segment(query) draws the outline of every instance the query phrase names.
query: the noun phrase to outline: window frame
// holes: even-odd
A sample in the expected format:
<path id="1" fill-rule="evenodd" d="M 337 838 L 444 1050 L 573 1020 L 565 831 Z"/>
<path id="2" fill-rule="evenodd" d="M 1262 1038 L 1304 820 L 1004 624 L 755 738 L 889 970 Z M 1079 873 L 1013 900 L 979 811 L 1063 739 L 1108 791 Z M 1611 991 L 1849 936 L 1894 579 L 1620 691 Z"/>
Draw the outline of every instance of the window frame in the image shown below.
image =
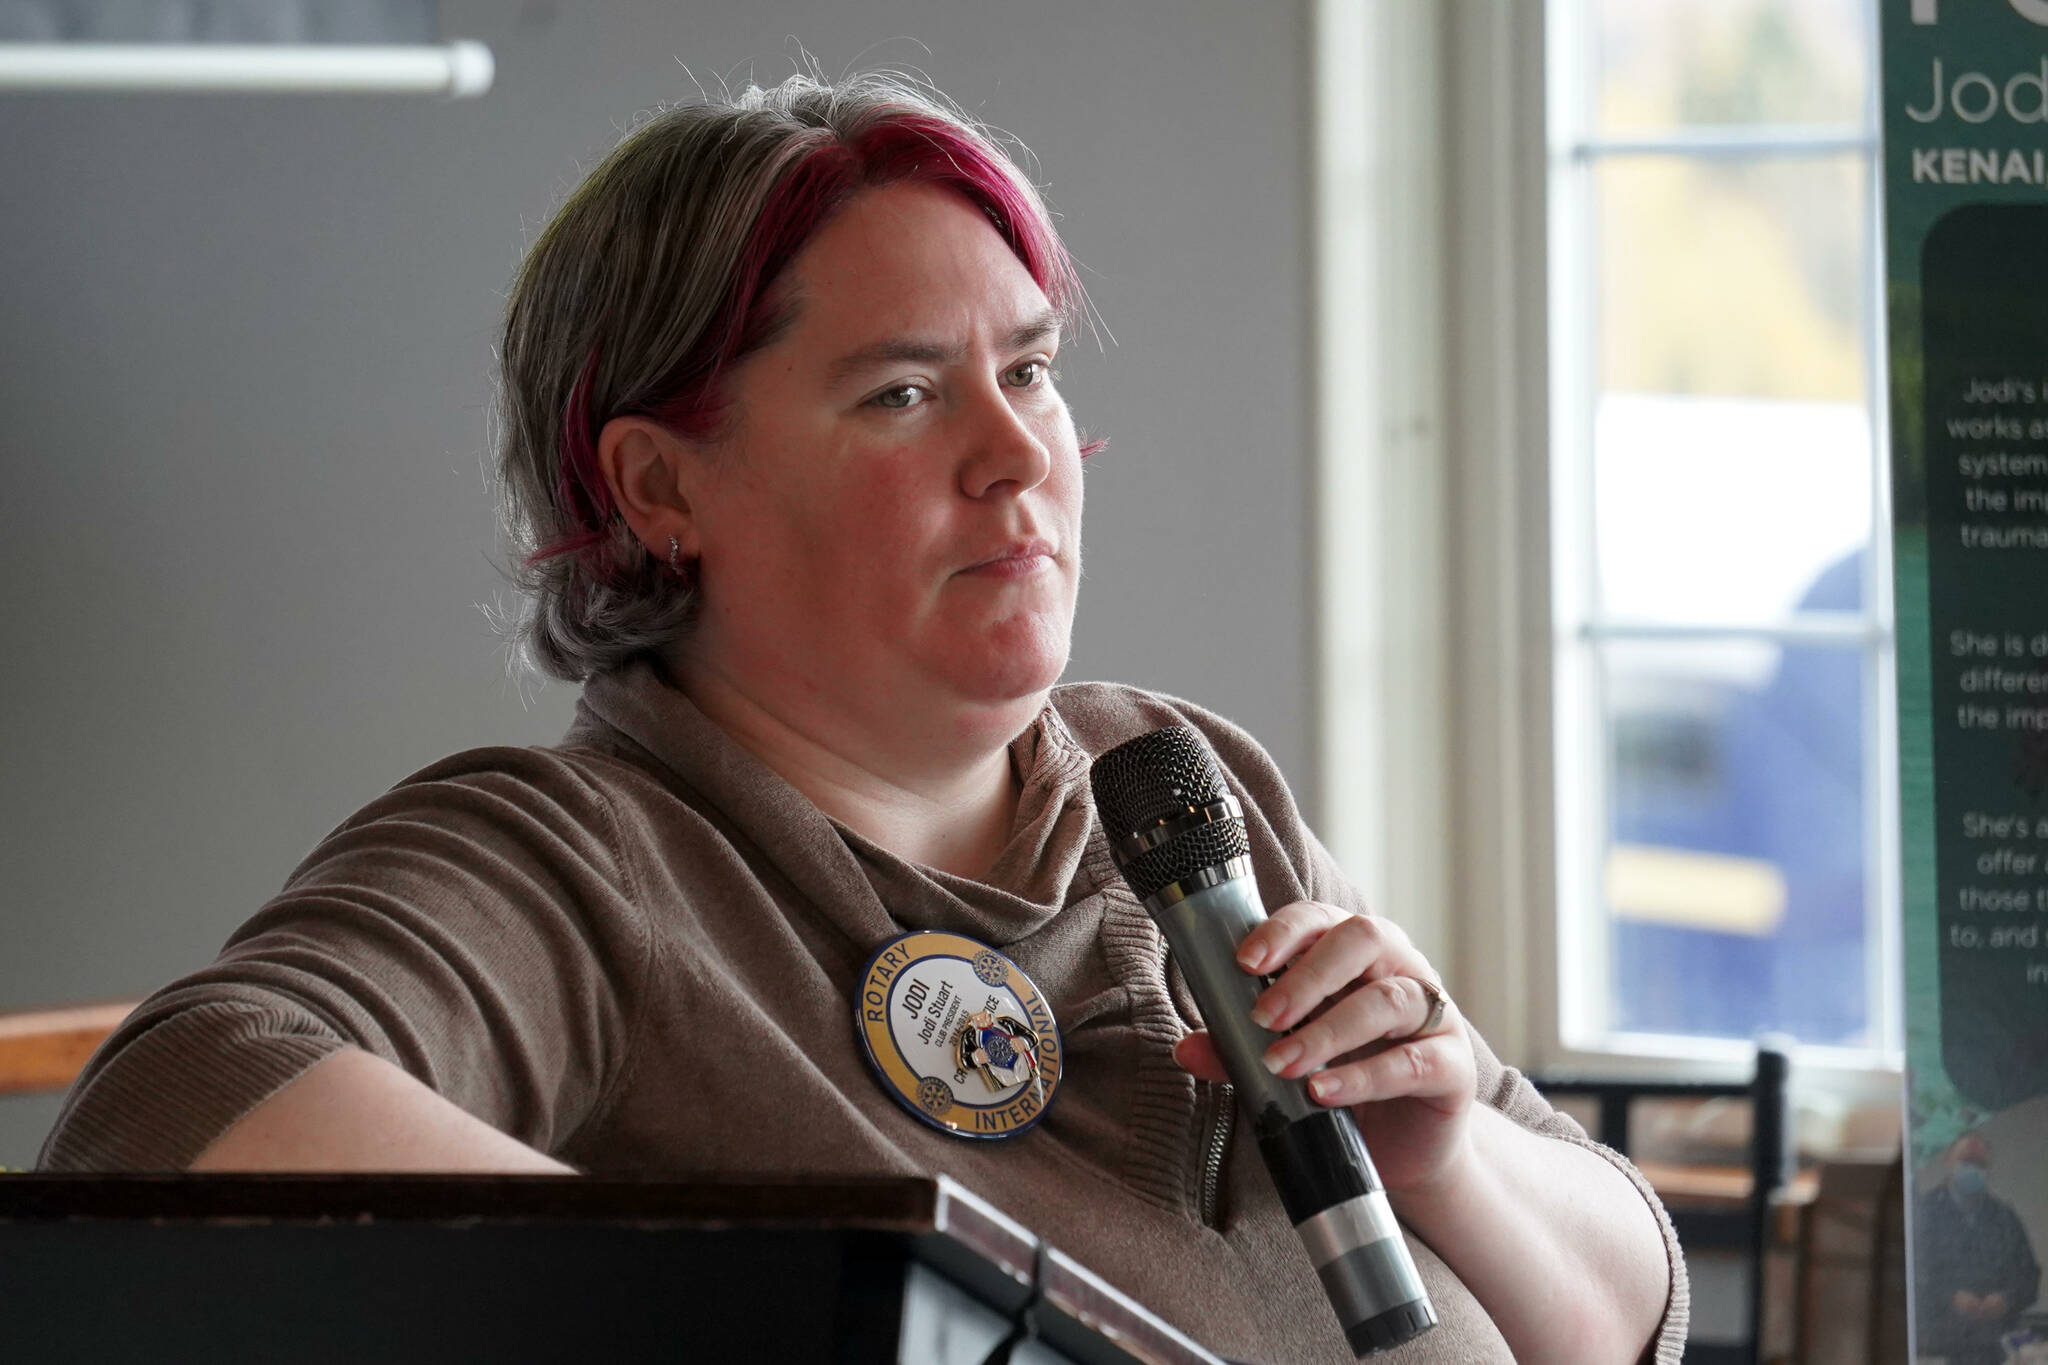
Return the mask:
<path id="1" fill-rule="evenodd" d="M 1751 1043 L 1664 1035 L 1611 1035 L 1601 1047 L 1576 1046 L 1561 1011 L 1606 979 L 1564 903 L 1590 904 L 1587 802 L 1567 803 L 1559 792 L 1605 762 L 1584 689 L 1590 624 L 1561 600 L 1562 546 L 1589 556 L 1591 500 L 1562 497 L 1553 452 L 1590 451 L 1591 385 L 1577 406 L 1557 398 L 1585 376 L 1591 352 L 1550 309 L 1552 297 L 1588 299 L 1585 196 L 1553 192 L 1586 165 L 1557 106 L 1587 84 L 1558 35 L 1561 14 L 1586 0 L 1480 0 L 1401 19 L 1352 0 L 1315 0 L 1316 294 L 1318 325 L 1319 718 L 1325 756 L 1316 800 L 1327 842 L 1428 952 L 1495 1051 L 1519 1065 L 1591 1075 L 1737 1076 L 1751 1066 Z M 1872 953 L 1867 987 L 1885 1042 L 1872 1050 L 1800 1046 L 1802 1081 L 1880 1101 L 1897 1096 L 1901 1024 L 1888 453 L 1876 148 L 1875 65 L 1863 127 L 1846 146 L 1841 129 L 1799 144 L 1802 150 L 1862 150 L 1870 159 L 1866 298 L 1877 337 L 1866 349 L 1874 467 L 1870 594 L 1856 647 L 1864 651 Z M 1689 154 L 1749 155 L 1793 143 L 1781 129 L 1676 139 Z M 1385 338 L 1424 315 L 1438 320 L 1431 365 L 1389 360 Z M 1388 436 L 1405 421 L 1429 427 L 1441 475 L 1434 483 L 1412 474 L 1418 442 Z M 1401 269 L 1394 249 L 1429 230 L 1435 254 Z M 1401 680 L 1404 662 L 1437 685 L 1425 691 Z M 1649 139 L 1622 149 L 1610 138 L 1600 154 L 1642 154 Z M 1794 635 L 1828 623 L 1788 625 Z"/>

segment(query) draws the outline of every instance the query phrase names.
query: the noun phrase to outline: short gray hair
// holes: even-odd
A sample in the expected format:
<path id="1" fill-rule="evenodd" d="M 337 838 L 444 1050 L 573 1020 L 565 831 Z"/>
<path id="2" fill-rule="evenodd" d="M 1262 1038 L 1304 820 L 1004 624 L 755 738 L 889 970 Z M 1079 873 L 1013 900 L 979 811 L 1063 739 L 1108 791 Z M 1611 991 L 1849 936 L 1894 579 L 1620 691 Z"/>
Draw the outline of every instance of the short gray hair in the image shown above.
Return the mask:
<path id="1" fill-rule="evenodd" d="M 526 599 L 509 627 L 533 664 L 560 679 L 579 680 L 664 651 L 685 634 L 696 606 L 694 584 L 640 544 L 615 507 L 595 458 L 596 436 L 613 417 L 644 414 L 691 440 L 716 437 L 732 424 L 721 381 L 734 364 L 773 340 L 790 315 L 774 283 L 821 224 L 862 189 L 911 179 L 955 188 L 986 212 L 1057 308 L 1071 318 L 1086 302 L 1042 201 L 998 135 L 971 120 L 935 91 L 896 76 L 862 75 L 834 85 L 797 75 L 774 87 L 660 110 L 631 131 L 575 189 L 526 254 L 509 296 L 499 360 L 498 473 L 514 578 Z"/>

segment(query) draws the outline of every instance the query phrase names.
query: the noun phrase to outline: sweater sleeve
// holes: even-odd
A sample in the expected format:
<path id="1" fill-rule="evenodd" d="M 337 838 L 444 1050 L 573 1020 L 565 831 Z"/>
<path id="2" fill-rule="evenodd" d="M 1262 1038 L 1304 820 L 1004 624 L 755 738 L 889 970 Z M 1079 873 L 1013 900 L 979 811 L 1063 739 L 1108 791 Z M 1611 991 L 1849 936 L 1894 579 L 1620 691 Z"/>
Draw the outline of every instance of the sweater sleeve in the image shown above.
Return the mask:
<path id="1" fill-rule="evenodd" d="M 621 1060 L 630 1026 L 622 1001 L 641 999 L 652 947 L 620 857 L 605 797 L 567 755 L 543 750 L 475 750 L 430 767 L 369 805 L 326 838 L 294 872 L 281 893 L 230 938 L 217 961 L 149 997 L 98 1050 L 70 1092 L 40 1160 L 48 1170 L 180 1170 L 249 1110 L 332 1052 L 353 1045 L 392 1062 L 468 1112 L 542 1151 L 560 1152 L 601 1103 Z"/>
<path id="2" fill-rule="evenodd" d="M 1303 820 L 1277 766 L 1250 735 L 1229 722 L 1189 703 L 1172 703 L 1208 739 L 1228 773 L 1246 796 L 1247 814 L 1266 826 L 1253 832 L 1255 840 L 1270 839 L 1284 859 L 1284 867 L 1259 866 L 1260 878 L 1269 902 L 1282 890 L 1362 915 L 1372 913 L 1353 884 Z M 1669 1297 L 1648 1357 L 1659 1365 L 1676 1365 L 1681 1359 L 1689 1321 L 1689 1277 L 1671 1219 L 1644 1176 L 1623 1155 L 1590 1139 L 1577 1121 L 1553 1108 L 1520 1072 L 1501 1063 L 1468 1018 L 1477 1067 L 1477 1098 L 1530 1131 L 1589 1149 L 1617 1168 L 1638 1192 L 1657 1221 L 1667 1258 Z M 1255 842 L 1255 865 L 1261 862 Z"/>

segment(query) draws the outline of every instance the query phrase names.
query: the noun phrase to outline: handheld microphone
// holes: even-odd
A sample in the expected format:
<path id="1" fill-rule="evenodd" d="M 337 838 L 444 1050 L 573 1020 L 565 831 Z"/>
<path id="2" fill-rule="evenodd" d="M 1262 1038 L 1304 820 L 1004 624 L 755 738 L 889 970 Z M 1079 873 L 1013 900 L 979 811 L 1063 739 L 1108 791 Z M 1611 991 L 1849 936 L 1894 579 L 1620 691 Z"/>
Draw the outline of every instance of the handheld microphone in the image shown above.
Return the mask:
<path id="1" fill-rule="evenodd" d="M 1217 760 L 1199 734 L 1175 725 L 1128 741 L 1095 760 L 1090 778 L 1097 809 L 1119 870 L 1160 927 L 1219 1051 L 1273 1180 L 1355 1353 L 1364 1355 L 1408 1341 L 1435 1326 L 1437 1319 L 1352 1115 L 1314 1102 L 1304 1082 L 1271 1075 L 1260 1060 L 1271 1036 L 1248 1018 L 1263 982 L 1238 967 L 1234 954 L 1245 936 L 1268 917 L 1254 882 L 1242 809 L 1225 785 Z"/>

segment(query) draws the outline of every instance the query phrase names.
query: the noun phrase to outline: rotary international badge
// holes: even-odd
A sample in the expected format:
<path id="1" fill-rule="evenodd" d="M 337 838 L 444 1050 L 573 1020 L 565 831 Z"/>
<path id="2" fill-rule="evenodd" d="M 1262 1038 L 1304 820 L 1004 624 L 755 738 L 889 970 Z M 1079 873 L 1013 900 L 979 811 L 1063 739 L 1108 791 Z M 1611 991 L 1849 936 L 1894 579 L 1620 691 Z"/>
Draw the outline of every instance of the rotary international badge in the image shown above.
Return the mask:
<path id="1" fill-rule="evenodd" d="M 1063 1070 L 1063 1047 L 1048 1004 L 1028 976 L 1004 955 L 963 935 L 920 930 L 884 943 L 867 965 L 856 1004 L 856 1022 L 869 1060 L 885 1089 L 919 1120 L 961 1139 L 1011 1138 L 1037 1124 L 1054 1098 Z"/>

